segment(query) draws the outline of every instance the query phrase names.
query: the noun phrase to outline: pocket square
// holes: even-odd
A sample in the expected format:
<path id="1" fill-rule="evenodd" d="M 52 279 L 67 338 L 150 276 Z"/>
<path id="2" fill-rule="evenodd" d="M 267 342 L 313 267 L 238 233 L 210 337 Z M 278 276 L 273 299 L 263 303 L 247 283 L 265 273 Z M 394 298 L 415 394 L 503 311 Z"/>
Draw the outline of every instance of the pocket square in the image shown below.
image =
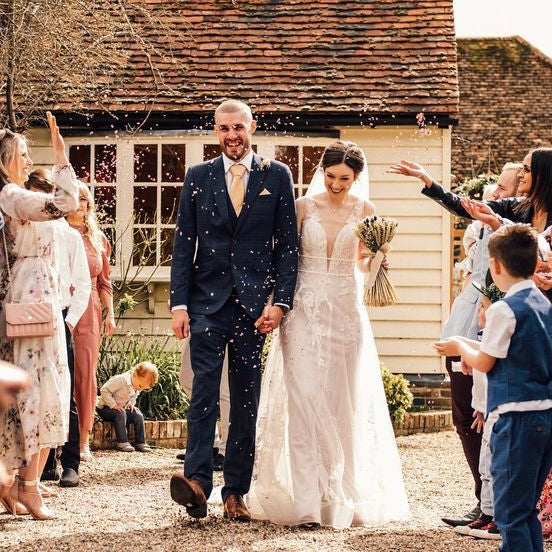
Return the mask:
<path id="1" fill-rule="evenodd" d="M 268 189 L 264 188 L 260 193 L 259 195 L 262 196 L 271 195 L 271 193 Z"/>

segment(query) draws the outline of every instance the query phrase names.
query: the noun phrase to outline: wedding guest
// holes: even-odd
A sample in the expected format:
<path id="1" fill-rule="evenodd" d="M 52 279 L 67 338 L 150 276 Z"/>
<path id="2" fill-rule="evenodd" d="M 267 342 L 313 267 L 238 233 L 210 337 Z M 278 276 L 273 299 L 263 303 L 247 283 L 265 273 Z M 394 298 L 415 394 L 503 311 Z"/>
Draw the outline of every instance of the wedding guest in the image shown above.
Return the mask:
<path id="1" fill-rule="evenodd" d="M 84 243 L 91 280 L 91 290 L 88 306 L 73 331 L 75 368 L 75 387 L 74 392 L 79 420 L 80 444 L 80 456 L 82 461 L 91 459 L 89 444 L 89 434 L 92 429 L 97 396 L 97 387 L 96 374 L 102 330 L 102 304 L 106 312 L 104 323 L 104 335 L 109 338 L 115 331 L 114 312 L 109 260 L 111 252 L 111 247 L 98 225 L 92 196 L 87 186 L 82 181 L 79 185 L 79 207 L 66 217 L 70 226 L 79 232 Z"/>
<path id="2" fill-rule="evenodd" d="M 111 377 L 101 388 L 100 396 L 97 405 L 97 412 L 101 418 L 114 423 L 117 443 L 116 447 L 119 451 L 130 452 L 137 450 L 141 452 L 152 452 L 145 440 L 145 431 L 143 414 L 135 405 L 140 391 L 152 389 L 158 382 L 158 369 L 152 362 L 141 362 L 128 371 Z M 128 425 L 133 425 L 135 429 L 135 446 L 130 445 L 127 429 Z"/>
<path id="3" fill-rule="evenodd" d="M 71 381 L 71 388 L 69 414 L 69 434 L 67 442 L 63 445 L 60 460 L 63 470 L 60 480 L 60 487 L 73 487 L 79 484 L 80 446 L 78 416 L 74 399 L 74 357 L 72 339 L 72 332 L 87 307 L 91 289 L 91 285 L 86 253 L 83 242 L 78 232 L 70 227 L 63 217 L 54 222 L 55 226 L 57 251 L 56 260 L 60 283 L 62 310 L 62 315 L 65 322 L 65 336 L 68 363 Z M 52 193 L 54 189 L 49 170 L 40 168 L 33 171 L 25 184 L 26 189 L 36 192 Z M 56 480 L 60 477 L 56 469 L 56 449 L 51 449 L 42 473 L 42 480 Z"/>
<path id="4" fill-rule="evenodd" d="M 479 471 L 482 483 L 481 490 L 481 514 L 478 519 L 468 524 L 454 527 L 454 531 L 458 533 L 484 539 L 500 540 L 500 533 L 494 522 L 493 496 L 492 489 L 492 477 L 490 471 L 491 460 L 490 439 L 492 428 L 498 416 L 495 412 L 491 412 L 485 421 L 485 413 L 487 409 L 487 378 L 485 373 L 475 370 L 473 374 L 472 404 L 474 420 L 472 426 L 477 432 L 482 434 L 482 442 L 479 466 Z M 479 326 L 485 329 L 486 322 L 485 313 L 491 305 L 504 297 L 504 293 L 499 290 L 492 280 L 489 271 L 484 286 L 476 282 L 472 283 L 481 294 L 479 305 Z M 478 334 L 478 341 L 466 340 L 478 348 L 483 329 Z M 472 368 L 464 365 L 462 370 L 472 374 Z"/>
<path id="5" fill-rule="evenodd" d="M 471 428 L 472 422 L 471 396 L 473 384 L 473 377 L 461 373 L 458 358 L 445 358 L 445 365 L 450 378 L 453 423 L 460 438 L 465 456 L 474 480 L 477 505 L 469 512 L 462 516 L 442 517 L 444 522 L 452 526 L 466 525 L 478 519 L 481 513 L 480 506 L 481 482 L 479 472 L 479 463 L 481 443 L 481 435 Z M 476 219 L 484 223 L 485 229 L 480 235 L 474 257 L 472 279 L 479 282 L 484 281 L 489 266 L 487 244 L 493 229 L 498 228 L 497 222 L 501 224 L 494 214 L 476 215 L 473 207 L 475 203 L 445 190 L 430 177 L 429 173 L 420 165 L 406 160 L 390 167 L 389 173 L 419 177 L 425 185 L 422 192 L 453 213 L 467 218 Z M 479 329 L 477 310 L 478 292 L 471 286 L 467 286 L 455 300 L 452 306 L 451 313 L 441 333 L 441 340 L 457 334 L 475 340 Z M 529 187 L 526 182 L 522 183 L 522 171 L 519 164 L 505 164 L 498 181 L 499 199 L 487 202 L 483 205 L 502 206 L 502 214 L 506 219 L 517 221 L 521 216 L 514 207 L 524 205 L 526 200 L 520 197 L 513 197 L 506 194 L 512 193 L 525 194 Z M 539 197 L 543 195 L 543 187 L 540 188 Z M 552 191 L 552 181 L 548 186 Z M 463 205 L 470 209 L 469 214 Z M 543 156 L 539 153 L 536 157 Z"/>
<path id="6" fill-rule="evenodd" d="M 65 442 L 68 430 L 70 382 L 66 353 L 58 278 L 55 269 L 55 227 L 51 221 L 76 208 L 78 187 L 74 172 L 70 165 L 65 152 L 65 145 L 53 116 L 47 113 L 56 164 L 51 175 L 56 187 L 55 194 L 36 193 L 25 190 L 23 186 L 32 165 L 25 138 L 8 130 L 0 131 L 0 204 L 6 218 L 2 238 L 2 276 L 0 280 L 9 284 L 0 305 L 3 311 L 8 303 L 48 303 L 52 306 L 53 335 L 43 337 L 33 336 L 11 339 L 0 337 L 0 357 L 12 362 L 26 372 L 32 383 L 28 389 L 17 393 L 16 405 L 0 415 L 0 455 L 8 470 L 18 470 L 18 476 L 11 486 L 9 494 L 2 494 L 4 505 L 13 513 L 19 512 L 18 501 L 35 519 L 44 520 L 53 518 L 55 513 L 44 505 L 39 487 L 39 467 L 52 446 L 60 446 Z M 6 335 L 5 313 L 2 317 L 2 335 Z"/>
<path id="7" fill-rule="evenodd" d="M 537 262 L 537 233 L 526 225 L 515 224 L 501 228 L 493 234 L 489 242 L 490 268 L 493 280 L 506 295 L 486 311 L 486 325 L 479 348 L 464 340 L 453 337 L 435 346 L 441 354 L 460 355 L 467 365 L 488 375 L 487 416 L 496 413 L 498 417 L 494 425 L 491 437 L 491 472 L 493 483 L 495 521 L 502 535 L 502 552 L 543 551 L 542 530 L 536 506 L 546 478 L 552 466 L 552 356 L 552 305 L 537 289 L 532 279 Z"/>

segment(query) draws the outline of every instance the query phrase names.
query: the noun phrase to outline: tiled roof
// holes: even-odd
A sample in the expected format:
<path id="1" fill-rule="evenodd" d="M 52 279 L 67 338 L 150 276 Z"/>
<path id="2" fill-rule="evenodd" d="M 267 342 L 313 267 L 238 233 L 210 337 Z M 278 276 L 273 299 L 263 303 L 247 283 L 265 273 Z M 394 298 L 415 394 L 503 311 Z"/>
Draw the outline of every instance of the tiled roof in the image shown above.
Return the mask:
<path id="1" fill-rule="evenodd" d="M 224 97 L 238 97 L 250 103 L 256 112 L 280 111 L 285 112 L 309 111 L 332 112 L 414 113 L 422 111 L 452 115 L 457 114 L 458 92 L 452 0 L 232 0 L 204 0 L 189 2 L 171 12 L 171 3 L 160 0 L 145 0 L 151 9 L 166 9 L 167 24 L 186 33 L 165 33 L 156 28 L 149 28 L 148 39 L 155 44 L 158 51 L 152 55 L 152 61 L 163 73 L 163 84 L 155 91 L 147 58 L 139 48 L 134 47 L 127 65 L 108 86 L 110 90 L 103 106 L 111 110 L 144 110 L 153 106 L 154 111 L 193 111 L 210 110 Z M 75 109 L 61 100 L 57 106 L 62 109 Z M 82 104 L 84 109 L 98 109 L 102 106 Z"/>
<path id="2" fill-rule="evenodd" d="M 460 98 L 459 124 L 453 131 L 452 171 L 459 180 L 490 170 L 498 174 L 504 163 L 521 161 L 530 148 L 552 145 L 552 60 L 520 37 L 490 38 L 458 39 L 458 63 Z"/>

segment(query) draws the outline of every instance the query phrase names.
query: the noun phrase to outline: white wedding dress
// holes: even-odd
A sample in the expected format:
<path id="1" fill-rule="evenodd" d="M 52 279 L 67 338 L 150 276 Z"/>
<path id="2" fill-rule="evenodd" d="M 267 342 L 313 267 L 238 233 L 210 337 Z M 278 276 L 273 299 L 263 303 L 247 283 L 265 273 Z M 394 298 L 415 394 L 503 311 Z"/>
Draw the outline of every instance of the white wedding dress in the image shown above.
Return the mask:
<path id="1" fill-rule="evenodd" d="M 355 276 L 355 261 L 358 242 L 353 230 L 354 224 L 362 217 L 363 201 L 359 199 L 336 237 L 330 259 L 327 250 L 327 236 L 315 202 L 307 197 L 301 235 L 298 279 L 293 308 L 285 318 L 279 334 L 275 336 L 268 358 L 263 380 L 258 417 L 256 456 L 251 489 L 246 498 L 252 517 L 286 525 L 294 525 L 310 522 L 341 528 L 353 525 L 379 525 L 391 520 L 408 519 L 410 512 L 403 482 L 401 466 L 383 389 L 378 357 L 369 319 L 359 295 L 361 289 Z"/>

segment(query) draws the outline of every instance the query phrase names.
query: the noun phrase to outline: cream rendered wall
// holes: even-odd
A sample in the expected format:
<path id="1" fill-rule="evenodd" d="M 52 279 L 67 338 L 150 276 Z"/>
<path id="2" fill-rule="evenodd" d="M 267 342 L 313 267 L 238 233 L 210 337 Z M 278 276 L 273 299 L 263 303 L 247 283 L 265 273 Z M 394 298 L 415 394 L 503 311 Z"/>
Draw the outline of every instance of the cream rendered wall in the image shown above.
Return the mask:
<path id="1" fill-rule="evenodd" d="M 450 186 L 451 140 L 451 129 L 430 129 L 427 133 L 415 127 L 398 126 L 375 128 L 340 128 L 340 138 L 358 143 L 365 152 L 369 165 L 371 199 L 375 204 L 377 214 L 394 218 L 399 222 L 398 233 L 393 242 L 390 258 L 392 278 L 398 289 L 400 303 L 390 307 L 369 309 L 380 357 L 392 372 L 429 374 L 442 372 L 441 360 L 433 353 L 432 344 L 439 336 L 441 328 L 448 315 L 450 304 L 450 215 L 434 202 L 420 194 L 421 186 L 418 180 L 387 174 L 387 169 L 393 162 L 403 159 L 414 160 L 424 165 L 437 181 Z M 164 277 L 149 286 L 149 297 L 120 323 L 120 332 L 137 331 L 149 334 L 165 333 L 170 327 L 170 317 L 167 306 L 169 293 L 168 278 Z M 48 131 L 41 129 L 29 132 L 32 159 L 36 165 L 51 165 L 52 157 Z M 280 137 L 276 138 L 264 136 L 257 140 L 260 154 L 268 155 L 274 144 L 297 143 L 321 144 L 330 143 L 333 139 Z M 187 151 L 195 153 L 187 162 L 200 162 L 201 143 L 214 142 L 212 136 L 186 136 Z M 117 142 L 125 147 L 125 139 L 107 138 L 93 135 L 91 142 L 100 140 Z M 131 191 L 119 189 L 118 194 L 128 195 Z M 147 142 L 153 141 L 151 137 L 142 139 Z"/>

